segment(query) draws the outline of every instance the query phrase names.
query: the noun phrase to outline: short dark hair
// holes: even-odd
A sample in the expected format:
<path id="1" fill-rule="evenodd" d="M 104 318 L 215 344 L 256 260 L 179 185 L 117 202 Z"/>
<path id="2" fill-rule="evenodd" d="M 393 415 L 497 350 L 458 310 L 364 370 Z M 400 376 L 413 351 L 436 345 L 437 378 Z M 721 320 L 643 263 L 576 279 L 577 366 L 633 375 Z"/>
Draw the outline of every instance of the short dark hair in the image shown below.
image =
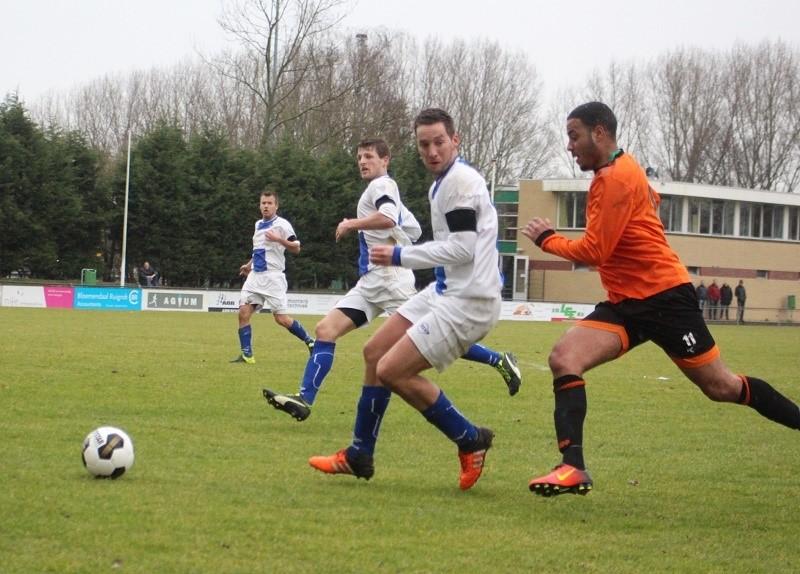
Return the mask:
<path id="1" fill-rule="evenodd" d="M 599 125 L 605 128 L 608 133 L 612 138 L 616 138 L 617 120 L 612 110 L 606 104 L 596 101 L 581 104 L 571 111 L 566 119 L 578 119 L 591 129 Z"/>
<path id="2" fill-rule="evenodd" d="M 279 203 L 279 199 L 278 194 L 273 187 L 269 186 L 268 186 L 261 192 L 260 197 L 268 196 L 267 197 L 271 196 L 275 198 L 275 201 L 277 205 Z"/>
<path id="3" fill-rule="evenodd" d="M 383 139 L 377 138 L 367 138 L 360 141 L 356 149 L 373 148 L 380 158 L 390 157 L 390 150 L 388 144 Z"/>
<path id="4" fill-rule="evenodd" d="M 421 125 L 433 125 L 437 123 L 441 123 L 443 124 L 448 135 L 451 137 L 455 134 L 455 125 L 452 116 L 447 112 L 439 108 L 427 108 L 418 113 L 414 121 L 414 132 L 416 133 L 417 128 Z"/>

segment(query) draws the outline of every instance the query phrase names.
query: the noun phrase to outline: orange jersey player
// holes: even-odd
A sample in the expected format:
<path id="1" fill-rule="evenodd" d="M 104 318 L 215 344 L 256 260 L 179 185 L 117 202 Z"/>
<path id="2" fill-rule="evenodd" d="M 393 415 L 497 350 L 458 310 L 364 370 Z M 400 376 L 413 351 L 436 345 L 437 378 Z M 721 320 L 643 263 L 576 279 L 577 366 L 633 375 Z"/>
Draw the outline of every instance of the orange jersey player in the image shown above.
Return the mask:
<path id="1" fill-rule="evenodd" d="M 562 461 L 552 472 L 529 481 L 530 490 L 545 497 L 565 493 L 586 494 L 594 487 L 583 456 L 583 424 L 586 412 L 586 395 L 584 373 L 596 366 L 615 359 L 636 346 L 650 340 L 660 346 L 692 382 L 711 400 L 748 405 L 765 417 L 793 429 L 800 429 L 800 409 L 762 379 L 733 373 L 722 361 L 719 350 L 706 325 L 686 269 L 668 243 L 658 215 L 659 196 L 650 186 L 643 170 L 633 158 L 618 147 L 616 139 L 617 121 L 611 109 L 601 102 L 590 102 L 575 108 L 567 118 L 568 149 L 582 170 L 595 172 L 588 195 L 586 232 L 580 239 L 571 240 L 555 232 L 549 220 L 535 216 L 521 232 L 545 251 L 573 261 L 595 266 L 608 293 L 608 300 L 597 305 L 594 311 L 563 335 L 549 355 L 555 398 L 554 422 Z"/>

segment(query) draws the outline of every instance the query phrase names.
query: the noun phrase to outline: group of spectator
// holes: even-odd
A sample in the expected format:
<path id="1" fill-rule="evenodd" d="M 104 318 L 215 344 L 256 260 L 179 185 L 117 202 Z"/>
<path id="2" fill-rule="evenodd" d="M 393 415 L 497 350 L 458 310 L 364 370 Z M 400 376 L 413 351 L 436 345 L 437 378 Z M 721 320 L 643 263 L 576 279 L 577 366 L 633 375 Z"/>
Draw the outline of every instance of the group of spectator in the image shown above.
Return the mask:
<path id="1" fill-rule="evenodd" d="M 723 283 L 721 287 L 717 285 L 715 278 L 707 288 L 702 280 L 696 289 L 699 306 L 705 318 L 709 320 L 730 320 L 729 309 L 735 295 L 737 303 L 737 310 L 736 319 L 737 323 L 743 323 L 744 310 L 746 299 L 746 291 L 742 279 L 734 290 L 727 283 Z"/>

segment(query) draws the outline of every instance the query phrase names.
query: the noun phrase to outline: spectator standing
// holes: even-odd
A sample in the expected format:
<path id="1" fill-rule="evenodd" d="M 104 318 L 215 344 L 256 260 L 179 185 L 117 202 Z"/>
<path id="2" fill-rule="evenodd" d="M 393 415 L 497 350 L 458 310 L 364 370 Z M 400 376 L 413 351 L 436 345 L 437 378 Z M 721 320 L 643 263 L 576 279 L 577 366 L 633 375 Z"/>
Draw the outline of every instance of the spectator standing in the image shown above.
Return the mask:
<path id="1" fill-rule="evenodd" d="M 700 310 L 703 315 L 705 315 L 707 305 L 708 293 L 707 288 L 702 280 L 696 288 L 696 293 Z"/>
<path id="2" fill-rule="evenodd" d="M 709 312 L 709 319 L 713 320 L 717 319 L 718 312 L 721 295 L 719 287 L 714 279 L 709 287 L 707 291 Z"/>
<path id="3" fill-rule="evenodd" d="M 745 307 L 746 297 L 746 290 L 743 284 L 743 280 L 740 280 L 737 286 L 734 291 L 735 296 L 737 301 L 737 323 L 741 324 L 744 322 L 743 319 Z"/>
<path id="4" fill-rule="evenodd" d="M 729 308 L 731 304 L 733 297 L 733 291 L 727 283 L 723 283 L 722 287 L 720 289 L 720 302 L 721 306 L 719 314 L 719 318 L 722 319 L 724 314 L 724 320 L 729 320 Z"/>

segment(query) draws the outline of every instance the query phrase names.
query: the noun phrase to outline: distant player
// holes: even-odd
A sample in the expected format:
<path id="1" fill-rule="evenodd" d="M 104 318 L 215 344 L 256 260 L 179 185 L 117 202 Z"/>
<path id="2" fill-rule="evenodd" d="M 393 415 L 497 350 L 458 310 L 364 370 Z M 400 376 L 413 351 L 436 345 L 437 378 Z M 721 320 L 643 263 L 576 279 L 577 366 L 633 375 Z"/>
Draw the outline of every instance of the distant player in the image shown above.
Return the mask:
<path id="1" fill-rule="evenodd" d="M 267 304 L 276 322 L 302 341 L 310 352 L 314 342 L 300 323 L 288 315 L 287 294 L 287 283 L 285 275 L 285 250 L 298 255 L 302 247 L 290 223 L 285 219 L 277 215 L 279 202 L 277 194 L 274 190 L 268 189 L 260 195 L 261 220 L 256 221 L 251 259 L 240 267 L 240 275 L 247 277 L 241 291 L 238 318 L 239 327 L 238 332 L 241 350 L 240 355 L 231 362 L 254 364 L 255 360 L 253 353 L 252 342 L 251 315 Z"/>
<path id="2" fill-rule="evenodd" d="M 390 157 L 389 146 L 381 138 L 361 141 L 357 149 L 357 162 L 362 178 L 369 183 L 359 200 L 356 219 L 343 219 L 337 227 L 335 235 L 337 242 L 353 231 L 358 232 L 361 251 L 359 261 L 359 281 L 318 324 L 315 331 L 316 340 L 311 356 L 308 360 L 297 394 L 281 394 L 269 389 L 264 389 L 264 396 L 273 407 L 289 414 L 299 421 L 305 420 L 310 414 L 317 395 L 333 364 L 336 340 L 357 328 L 367 324 L 383 312 L 393 313 L 416 293 L 413 270 L 400 267 L 376 265 L 368 260 L 368 248 L 379 245 L 408 246 L 420 237 L 421 229 L 415 217 L 401 201 L 397 184 L 387 173 Z M 512 353 L 500 353 L 475 344 L 464 358 L 492 365 L 499 371 L 508 386 L 511 396 L 517 392 L 521 383 L 521 376 Z M 369 380 L 374 379 L 374 372 L 368 371 L 365 376 Z"/>
<path id="3" fill-rule="evenodd" d="M 373 245 L 369 251 L 369 261 L 377 265 L 408 269 L 434 268 L 436 280 L 404 304 L 386 320 L 365 345 L 364 352 L 367 376 L 357 408 L 352 444 L 332 455 L 311 457 L 309 464 L 316 469 L 331 474 L 348 474 L 369 480 L 374 474 L 373 457 L 381 422 L 393 393 L 397 394 L 420 413 L 457 446 L 461 470 L 458 486 L 463 490 L 471 488 L 481 476 L 487 450 L 491 447 L 494 435 L 490 429 L 476 426 L 461 414 L 440 388 L 422 376 L 422 372 L 432 367 L 442 371 L 488 333 L 499 319 L 501 283 L 496 245 L 498 228 L 497 215 L 482 176 L 458 157 L 459 138 L 449 113 L 439 109 L 426 109 L 417 116 L 414 127 L 418 151 L 425 166 L 436 178 L 429 192 L 433 240 L 417 245 Z"/>
<path id="4" fill-rule="evenodd" d="M 585 467 L 583 453 L 583 426 L 587 408 L 584 373 L 596 366 L 613 360 L 650 339 L 662 348 L 683 373 L 711 400 L 737 403 L 749 406 L 765 417 L 793 429 L 800 428 L 799 407 L 761 379 L 733 373 L 722 361 L 719 349 L 706 325 L 686 268 L 668 244 L 658 213 L 660 197 L 649 185 L 645 172 L 633 158 L 618 147 L 616 139 L 617 121 L 611 109 L 598 101 L 576 107 L 567 118 L 568 149 L 581 170 L 594 172 L 587 200 L 585 234 L 574 241 L 555 232 L 549 220 L 534 217 L 521 232 L 547 253 L 596 267 L 609 299 L 597 305 L 594 311 L 566 332 L 556 344 L 549 357 L 555 400 L 554 416 L 556 435 L 562 461 L 552 472 L 529 481 L 529 489 L 538 495 L 549 496 L 565 493 L 587 494 L 592 488 L 592 480 Z"/>

